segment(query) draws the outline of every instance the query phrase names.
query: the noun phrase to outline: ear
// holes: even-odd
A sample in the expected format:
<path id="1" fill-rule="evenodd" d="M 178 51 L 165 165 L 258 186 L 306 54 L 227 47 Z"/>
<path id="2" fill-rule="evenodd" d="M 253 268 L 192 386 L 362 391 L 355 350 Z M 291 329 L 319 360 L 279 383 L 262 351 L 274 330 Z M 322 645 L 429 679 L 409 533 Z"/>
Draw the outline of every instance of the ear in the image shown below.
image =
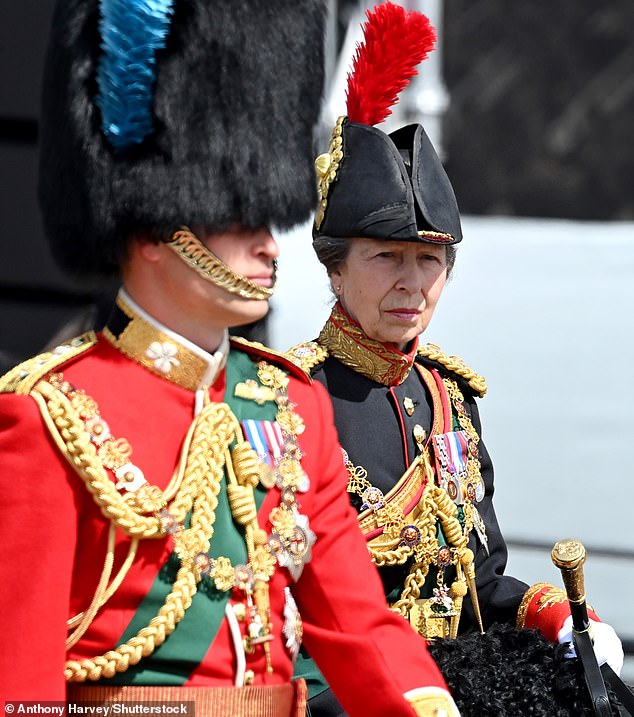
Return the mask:
<path id="1" fill-rule="evenodd" d="M 154 263 L 159 261 L 167 249 L 163 244 L 145 240 L 139 240 L 136 244 L 136 248 L 140 256 L 147 261 Z"/>
<path id="2" fill-rule="evenodd" d="M 341 272 L 337 270 L 338 271 L 332 271 L 329 276 L 331 288 L 334 294 L 338 297 L 340 297 L 342 293 L 342 276 Z"/>

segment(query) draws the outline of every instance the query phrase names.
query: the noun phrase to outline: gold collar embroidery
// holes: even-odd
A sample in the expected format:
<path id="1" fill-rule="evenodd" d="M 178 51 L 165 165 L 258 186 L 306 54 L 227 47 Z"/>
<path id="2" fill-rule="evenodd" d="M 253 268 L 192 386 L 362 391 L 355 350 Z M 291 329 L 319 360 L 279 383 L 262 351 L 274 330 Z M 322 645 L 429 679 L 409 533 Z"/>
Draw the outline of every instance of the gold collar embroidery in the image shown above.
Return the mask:
<path id="1" fill-rule="evenodd" d="M 210 355 L 194 346 L 165 327 L 158 322 L 152 322 L 145 318 L 124 293 L 120 291 L 113 314 L 103 332 L 104 337 L 116 348 L 128 357 L 157 375 L 188 390 L 195 391 L 203 385 L 212 385 L 224 364 L 227 351 L 214 363 L 215 356 Z"/>
<path id="2" fill-rule="evenodd" d="M 418 342 L 417 338 L 409 353 L 405 354 L 392 347 L 369 338 L 363 331 L 345 312 L 338 301 L 319 336 L 318 342 L 343 364 L 370 379 L 386 386 L 399 385 L 406 379 L 410 372 L 415 360 Z"/>

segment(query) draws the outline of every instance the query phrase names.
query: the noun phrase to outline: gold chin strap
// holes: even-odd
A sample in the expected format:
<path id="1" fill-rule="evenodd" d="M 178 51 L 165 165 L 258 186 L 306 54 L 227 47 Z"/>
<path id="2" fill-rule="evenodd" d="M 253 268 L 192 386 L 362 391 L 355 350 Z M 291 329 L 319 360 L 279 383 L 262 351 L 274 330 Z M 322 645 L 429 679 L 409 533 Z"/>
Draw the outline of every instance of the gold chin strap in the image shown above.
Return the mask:
<path id="1" fill-rule="evenodd" d="M 196 271 L 200 276 L 231 293 L 235 294 L 245 299 L 267 300 L 274 294 L 274 287 L 269 288 L 257 284 L 245 277 L 236 273 L 207 248 L 202 243 L 187 227 L 183 227 L 174 233 L 170 239 L 165 242 L 185 263 Z"/>

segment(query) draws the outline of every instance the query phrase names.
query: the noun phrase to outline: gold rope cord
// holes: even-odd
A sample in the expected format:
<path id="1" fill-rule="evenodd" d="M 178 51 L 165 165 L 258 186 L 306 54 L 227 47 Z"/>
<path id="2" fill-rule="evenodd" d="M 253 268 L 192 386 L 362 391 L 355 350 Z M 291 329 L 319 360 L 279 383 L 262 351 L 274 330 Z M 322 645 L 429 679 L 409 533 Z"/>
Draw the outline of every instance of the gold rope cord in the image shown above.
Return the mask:
<path id="1" fill-rule="evenodd" d="M 40 406 L 45 422 L 62 453 L 82 478 L 106 517 L 112 521 L 130 537 L 146 538 L 163 538 L 165 534 L 161 521 L 156 515 L 140 515 L 134 508 L 130 500 L 121 495 L 109 477 L 99 458 L 82 421 L 66 396 L 46 382 L 41 380 L 32 394 Z M 237 421 L 226 404 L 215 404 L 213 409 L 205 408 L 193 424 L 183 446 L 176 479 L 172 481 L 180 485 L 169 511 L 177 522 L 182 523 L 191 509 L 201 480 L 201 470 L 205 463 L 205 447 L 199 432 L 213 434 L 215 428 L 205 425 L 211 422 L 218 424 L 218 430 L 222 430 L 223 421 L 231 424 L 224 427 L 225 431 L 229 431 L 229 441 L 238 426 Z M 173 488 L 171 483 L 167 491 L 168 496 Z M 164 493 L 163 502 L 168 498 Z"/>
<path id="2" fill-rule="evenodd" d="M 131 540 L 126 558 L 119 571 L 108 588 L 104 591 L 102 595 L 95 594 L 89 610 L 91 610 L 94 603 L 97 611 L 105 605 L 118 589 L 123 581 L 133 563 L 136 556 L 139 540 L 135 538 Z M 72 635 L 72 642 L 69 636 L 66 646 L 68 650 L 84 633 L 91 623 L 95 615 L 91 615 L 89 622 L 85 612 L 81 612 L 67 621 L 67 628 L 70 630 L 75 628 L 79 631 L 78 625 L 85 620 L 87 621 L 85 628 L 81 629 L 81 634 L 76 637 Z M 104 565 L 104 573 L 107 568 L 107 563 L 110 559 L 109 553 L 107 553 Z M 116 530 L 115 526 L 111 524 L 110 532 L 114 534 Z"/>
<path id="3" fill-rule="evenodd" d="M 111 574 L 114 561 L 115 540 L 116 530 L 111 523 L 109 530 L 106 556 L 98 586 L 88 609 L 72 620 L 67 622 L 74 622 L 77 626 L 73 633 L 66 639 L 66 650 L 70 649 L 76 643 L 89 627 L 97 612 L 103 603 L 103 599 L 107 589 L 107 585 Z"/>
<path id="4" fill-rule="evenodd" d="M 432 480 L 428 480 L 424 488 L 419 502 L 414 511 L 416 517 L 408 517 L 410 523 L 414 524 L 420 531 L 420 544 L 428 546 L 436 542 L 436 505 L 434 500 L 435 488 Z M 373 561 L 378 567 L 391 566 L 404 563 L 415 551 L 415 547 L 399 544 L 396 548 L 373 547 L 370 540 L 368 548 Z M 397 543 L 401 541 L 400 532 L 393 542 Z M 430 554 L 429 561 L 433 560 Z"/>
<path id="5" fill-rule="evenodd" d="M 183 446 L 188 448 L 181 491 L 196 489 L 190 529 L 181 532 L 186 535 L 183 542 L 186 552 L 171 591 L 157 615 L 131 639 L 116 648 L 96 657 L 79 661 L 66 661 L 65 676 L 67 681 L 78 682 L 112 676 L 118 672 L 123 672 L 161 645 L 183 617 L 197 589 L 197 582 L 200 577 L 193 566 L 193 556 L 199 552 L 207 553 L 213 533 L 215 514 L 225 461 L 225 450 L 239 430 L 239 424 L 227 405 L 211 403 L 205 406 L 195 421 L 195 428 L 191 435 L 191 441 Z M 149 518 L 134 513 L 119 494 L 113 497 L 114 486 L 107 476 L 81 420 L 66 397 L 42 380 L 33 392 L 46 423 L 59 448 L 83 480 L 104 514 L 116 525 L 123 528 L 128 535 L 146 537 L 160 537 L 164 534 L 157 518 L 153 518 L 157 525 L 152 525 Z"/>
<path id="6" fill-rule="evenodd" d="M 465 364 L 463 360 L 456 356 L 450 356 L 446 354 L 436 344 L 428 343 L 419 347 L 417 353 L 421 356 L 425 357 L 442 365 L 452 372 L 466 380 L 471 388 L 482 398 L 487 392 L 487 386 L 484 377 L 475 372 Z"/>

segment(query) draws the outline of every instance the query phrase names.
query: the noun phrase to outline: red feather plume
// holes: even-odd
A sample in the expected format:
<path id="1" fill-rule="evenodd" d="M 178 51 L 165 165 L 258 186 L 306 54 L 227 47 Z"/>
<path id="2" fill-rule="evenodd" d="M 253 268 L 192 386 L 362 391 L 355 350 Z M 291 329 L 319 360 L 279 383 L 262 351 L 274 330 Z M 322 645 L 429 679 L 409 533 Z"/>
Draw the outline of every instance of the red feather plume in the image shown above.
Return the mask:
<path id="1" fill-rule="evenodd" d="M 347 99 L 347 114 L 350 121 L 370 125 L 378 124 L 391 114 L 391 108 L 398 100 L 398 95 L 417 73 L 416 66 L 426 58 L 435 45 L 436 33 L 427 16 L 415 11 L 406 12 L 404 8 L 389 1 L 367 11 L 367 22 L 363 23 L 364 42 L 358 44 L 353 61 L 352 72 L 348 74 Z"/>

